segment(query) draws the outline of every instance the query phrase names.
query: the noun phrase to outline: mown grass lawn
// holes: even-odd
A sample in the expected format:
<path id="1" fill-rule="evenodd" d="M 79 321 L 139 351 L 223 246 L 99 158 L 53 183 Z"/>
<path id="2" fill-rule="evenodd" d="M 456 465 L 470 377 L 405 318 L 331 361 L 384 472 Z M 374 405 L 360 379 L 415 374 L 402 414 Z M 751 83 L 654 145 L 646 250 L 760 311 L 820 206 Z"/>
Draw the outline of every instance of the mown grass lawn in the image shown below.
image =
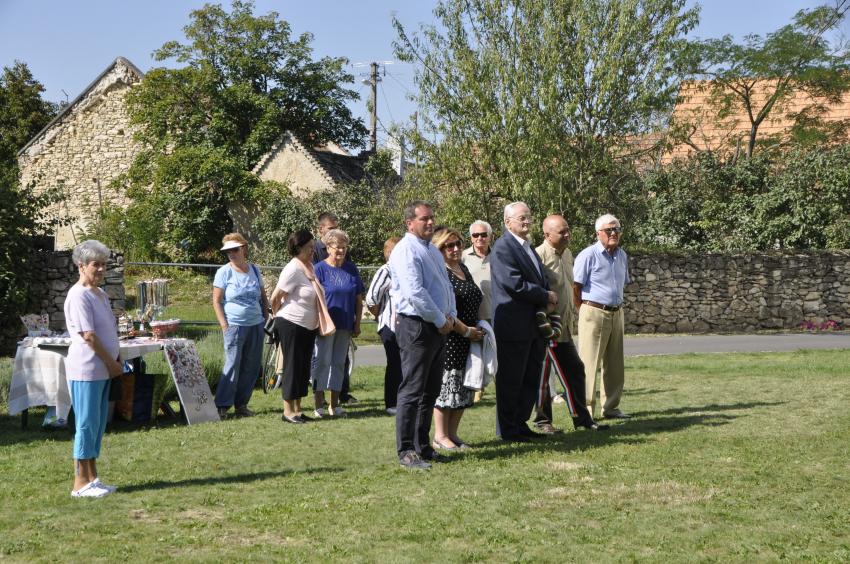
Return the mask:
<path id="1" fill-rule="evenodd" d="M 530 445 L 507 446 L 494 439 L 493 390 L 466 415 L 461 434 L 476 450 L 424 473 L 398 467 L 394 446 L 394 419 L 383 413 L 381 368 L 357 369 L 353 388 L 364 403 L 350 408 L 350 417 L 297 426 L 281 423 L 281 399 L 256 392 L 251 404 L 258 417 L 189 427 L 164 419 L 149 425 L 117 423 L 107 431 L 99 466 L 104 481 L 119 486 L 118 493 L 100 500 L 71 499 L 71 442 L 66 432 L 19 431 L 19 418 L 0 415 L 0 558 L 4 561 L 51 562 L 244 562 L 773 562 L 778 560 L 846 563 L 850 558 L 850 416 L 847 409 L 849 350 L 626 358 L 627 390 L 622 406 L 636 418 L 615 424 L 609 433 L 574 431 Z M 563 405 L 556 405 L 556 424 L 569 427 Z"/>

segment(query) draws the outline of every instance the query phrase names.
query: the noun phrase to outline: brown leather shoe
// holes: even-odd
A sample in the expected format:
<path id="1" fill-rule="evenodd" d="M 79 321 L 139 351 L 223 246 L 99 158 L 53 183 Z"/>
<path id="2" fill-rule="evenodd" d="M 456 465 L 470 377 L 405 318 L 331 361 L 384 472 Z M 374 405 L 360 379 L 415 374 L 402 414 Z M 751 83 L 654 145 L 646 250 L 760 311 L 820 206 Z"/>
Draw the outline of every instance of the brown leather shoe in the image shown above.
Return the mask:
<path id="1" fill-rule="evenodd" d="M 559 434 L 563 434 L 564 432 L 563 430 L 555 428 L 552 424 L 547 423 L 545 424 L 541 424 L 533 426 L 538 430 L 542 432 L 550 435 Z"/>

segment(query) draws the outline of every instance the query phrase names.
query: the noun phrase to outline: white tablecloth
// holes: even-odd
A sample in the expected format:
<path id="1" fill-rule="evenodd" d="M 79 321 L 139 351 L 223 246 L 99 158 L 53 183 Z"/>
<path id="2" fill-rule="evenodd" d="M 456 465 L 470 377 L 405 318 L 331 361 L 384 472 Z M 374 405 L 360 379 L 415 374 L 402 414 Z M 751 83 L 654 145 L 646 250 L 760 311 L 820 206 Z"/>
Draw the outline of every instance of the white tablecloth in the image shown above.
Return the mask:
<path id="1" fill-rule="evenodd" d="M 35 347 L 18 347 L 15 358 L 8 402 L 10 416 L 29 408 L 37 406 L 56 406 L 56 417 L 67 420 L 71 406 L 71 398 L 65 368 L 65 360 L 69 350 L 64 347 L 53 347 L 46 349 Z M 120 353 L 123 360 L 131 360 L 162 348 L 162 343 L 148 340 L 136 340 L 120 343 Z"/>

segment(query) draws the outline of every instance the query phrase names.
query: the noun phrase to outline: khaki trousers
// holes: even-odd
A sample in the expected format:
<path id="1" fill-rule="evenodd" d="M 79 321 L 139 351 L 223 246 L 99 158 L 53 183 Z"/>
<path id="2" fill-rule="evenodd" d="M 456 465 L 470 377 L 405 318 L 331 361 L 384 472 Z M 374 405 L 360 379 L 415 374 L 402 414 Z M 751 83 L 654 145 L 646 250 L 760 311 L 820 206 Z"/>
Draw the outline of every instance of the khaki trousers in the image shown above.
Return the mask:
<path id="1" fill-rule="evenodd" d="M 624 387 L 624 355 L 623 348 L 624 320 L 622 308 L 615 312 L 608 312 L 585 304 L 580 308 L 578 327 L 578 354 L 585 366 L 586 389 L 586 404 L 591 414 L 597 413 L 597 390 L 602 410 L 602 415 L 606 417 L 615 416 L 621 412 L 618 408 Z M 602 383 L 601 388 L 597 386 L 596 379 L 597 369 L 601 366 L 602 372 Z"/>

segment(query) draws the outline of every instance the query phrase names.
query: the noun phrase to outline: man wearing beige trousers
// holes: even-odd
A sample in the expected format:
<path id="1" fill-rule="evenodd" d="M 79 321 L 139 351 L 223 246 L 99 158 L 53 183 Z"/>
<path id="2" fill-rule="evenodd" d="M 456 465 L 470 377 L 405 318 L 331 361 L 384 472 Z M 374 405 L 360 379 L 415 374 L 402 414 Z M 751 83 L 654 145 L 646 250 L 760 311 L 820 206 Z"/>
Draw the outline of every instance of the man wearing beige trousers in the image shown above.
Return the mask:
<path id="1" fill-rule="evenodd" d="M 624 327 L 623 308 L 623 286 L 629 282 L 628 271 L 628 256 L 618 246 L 622 229 L 619 220 L 612 215 L 607 214 L 597 218 L 595 226 L 598 242 L 580 252 L 574 262 L 573 300 L 579 311 L 578 336 L 579 343 L 578 352 L 585 368 L 587 405 L 592 415 L 595 411 L 597 403 L 596 393 L 599 389 L 603 417 L 627 419 L 632 417 L 618 409 L 624 386 L 624 365 L 623 342 Z M 602 369 L 601 387 L 597 388 L 596 375 L 600 364 Z"/>

